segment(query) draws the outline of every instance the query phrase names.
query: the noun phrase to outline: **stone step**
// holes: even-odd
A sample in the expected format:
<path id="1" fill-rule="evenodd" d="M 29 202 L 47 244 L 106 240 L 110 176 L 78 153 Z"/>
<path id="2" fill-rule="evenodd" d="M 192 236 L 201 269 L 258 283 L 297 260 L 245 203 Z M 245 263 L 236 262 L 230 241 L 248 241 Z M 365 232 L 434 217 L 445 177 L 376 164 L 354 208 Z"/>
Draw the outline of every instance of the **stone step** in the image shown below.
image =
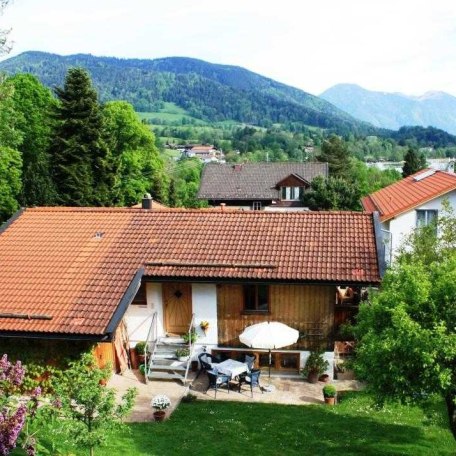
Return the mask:
<path id="1" fill-rule="evenodd" d="M 162 371 L 173 371 L 180 372 L 180 371 L 184 372 L 186 371 L 186 367 L 181 365 L 176 366 L 170 365 L 150 364 L 150 370 L 151 372 Z"/>
<path id="2" fill-rule="evenodd" d="M 148 374 L 148 378 L 152 380 L 155 379 L 178 379 L 183 381 L 184 377 L 185 376 L 175 373 L 161 372 L 153 371 Z"/>

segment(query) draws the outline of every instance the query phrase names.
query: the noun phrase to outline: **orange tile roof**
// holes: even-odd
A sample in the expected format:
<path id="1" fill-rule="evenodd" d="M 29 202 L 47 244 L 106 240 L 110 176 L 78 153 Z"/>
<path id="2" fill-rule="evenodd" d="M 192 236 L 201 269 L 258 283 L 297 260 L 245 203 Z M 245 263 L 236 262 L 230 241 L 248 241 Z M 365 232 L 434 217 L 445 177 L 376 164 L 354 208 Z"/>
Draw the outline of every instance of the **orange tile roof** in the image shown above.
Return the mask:
<path id="1" fill-rule="evenodd" d="M 362 199 L 362 204 L 365 211 L 370 212 L 379 211 L 381 221 L 386 221 L 400 214 L 456 189 L 456 174 L 437 170 L 431 175 L 417 181 L 413 178 L 432 169 L 426 169 L 418 172 L 367 196 Z"/>
<path id="2" fill-rule="evenodd" d="M 343 282 L 376 283 L 380 281 L 372 215 L 352 212 L 311 212 L 289 213 L 239 212 L 184 210 L 152 211 L 128 208 L 28 208 L 0 234 L 0 314 L 42 314 L 52 316 L 51 320 L 0 318 L 0 331 L 43 332 L 103 336 L 134 275 L 144 266 L 151 281 L 166 278 L 210 281 L 235 280 L 241 281 L 252 280 L 292 282 Z"/>

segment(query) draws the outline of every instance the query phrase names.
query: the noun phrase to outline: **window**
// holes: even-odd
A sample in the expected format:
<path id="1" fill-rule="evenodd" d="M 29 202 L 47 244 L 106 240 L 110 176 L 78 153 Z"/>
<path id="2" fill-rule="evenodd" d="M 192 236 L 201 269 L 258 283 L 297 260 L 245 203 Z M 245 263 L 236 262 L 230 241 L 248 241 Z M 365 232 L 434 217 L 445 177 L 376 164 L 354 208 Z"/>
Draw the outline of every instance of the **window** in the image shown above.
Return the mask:
<path id="1" fill-rule="evenodd" d="M 430 224 L 436 221 L 438 212 L 437 210 L 417 210 L 416 213 L 417 214 L 416 225 L 418 228 L 429 225 Z"/>
<path id="2" fill-rule="evenodd" d="M 281 187 L 281 199 L 284 200 L 299 200 L 300 198 L 300 187 Z"/>
<path id="3" fill-rule="evenodd" d="M 132 306 L 133 305 L 144 307 L 147 307 L 146 283 L 141 283 L 140 287 L 137 293 L 132 302 Z"/>
<path id="4" fill-rule="evenodd" d="M 266 285 L 262 285 L 248 284 L 244 286 L 244 312 L 269 312 L 269 287 Z"/>
<path id="5" fill-rule="evenodd" d="M 253 210 L 260 210 L 262 209 L 262 205 L 261 201 L 254 201 L 252 205 Z"/>

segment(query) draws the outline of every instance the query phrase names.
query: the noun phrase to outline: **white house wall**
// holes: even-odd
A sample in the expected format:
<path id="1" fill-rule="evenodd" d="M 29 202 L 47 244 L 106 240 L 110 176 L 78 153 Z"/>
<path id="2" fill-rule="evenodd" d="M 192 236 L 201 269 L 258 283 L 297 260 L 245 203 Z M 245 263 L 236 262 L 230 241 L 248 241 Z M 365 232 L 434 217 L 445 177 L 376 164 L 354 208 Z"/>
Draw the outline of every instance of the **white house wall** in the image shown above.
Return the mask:
<path id="1" fill-rule="evenodd" d="M 399 247 L 403 244 L 404 240 L 416 227 L 416 210 L 438 210 L 440 215 L 442 208 L 442 201 L 447 199 L 455 211 L 456 209 L 456 191 L 453 191 L 443 196 L 434 199 L 424 204 L 414 208 L 409 211 L 399 215 L 389 221 L 389 230 L 392 235 L 392 249 L 393 257 L 397 254 Z M 384 229 L 388 229 L 388 221 L 382 225 Z"/>
<path id="2" fill-rule="evenodd" d="M 127 310 L 125 317 L 130 343 L 133 348 L 137 342 L 146 341 L 150 327 L 153 313 L 156 311 L 158 315 L 157 327 L 159 336 L 164 334 L 163 319 L 162 287 L 160 283 L 146 283 L 147 306 L 130 305 Z"/>
<path id="3" fill-rule="evenodd" d="M 195 324 L 197 329 L 198 337 L 197 344 L 210 346 L 213 345 L 217 345 L 218 330 L 217 313 L 217 290 L 215 284 L 194 283 L 192 286 L 192 310 L 195 315 Z M 201 321 L 209 321 L 209 328 L 206 335 L 199 325 Z"/>

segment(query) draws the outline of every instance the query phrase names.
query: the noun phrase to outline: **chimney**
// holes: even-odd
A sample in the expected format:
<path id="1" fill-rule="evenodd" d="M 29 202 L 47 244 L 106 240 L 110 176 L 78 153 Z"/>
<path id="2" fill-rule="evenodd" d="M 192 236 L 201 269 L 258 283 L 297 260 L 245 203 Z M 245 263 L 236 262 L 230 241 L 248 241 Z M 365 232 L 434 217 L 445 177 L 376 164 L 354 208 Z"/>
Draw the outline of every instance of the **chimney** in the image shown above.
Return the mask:
<path id="1" fill-rule="evenodd" d="M 237 164 L 233 165 L 233 167 L 234 171 L 241 171 L 242 169 L 242 164 Z"/>
<path id="2" fill-rule="evenodd" d="M 220 203 L 220 208 L 222 212 L 224 211 L 226 204 L 227 203 Z"/>
<path id="3" fill-rule="evenodd" d="M 143 198 L 142 201 L 142 209 L 152 209 L 152 206 L 153 200 L 150 194 L 149 193 L 145 193 Z"/>

